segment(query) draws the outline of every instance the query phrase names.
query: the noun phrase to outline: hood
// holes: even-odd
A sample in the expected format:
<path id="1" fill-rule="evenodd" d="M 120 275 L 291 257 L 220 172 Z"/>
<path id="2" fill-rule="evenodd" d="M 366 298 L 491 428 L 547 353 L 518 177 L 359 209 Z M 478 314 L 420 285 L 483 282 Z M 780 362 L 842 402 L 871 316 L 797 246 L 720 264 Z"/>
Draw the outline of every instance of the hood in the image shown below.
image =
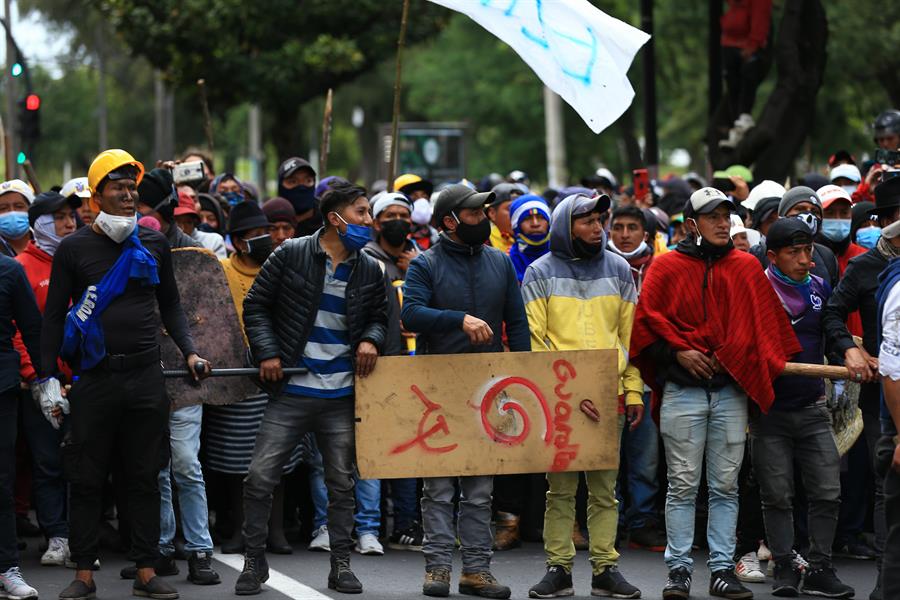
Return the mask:
<path id="1" fill-rule="evenodd" d="M 216 198 L 209 194 L 205 193 L 200 193 L 198 196 L 198 200 L 202 210 L 206 210 L 216 214 L 219 226 L 215 231 L 220 234 L 223 234 L 227 219 L 220 203 Z"/>
<path id="2" fill-rule="evenodd" d="M 565 198 L 553 210 L 550 229 L 550 250 L 554 255 L 567 260 L 577 259 L 574 252 L 571 230 L 571 219 L 576 206 L 592 201 L 588 197 L 575 195 Z M 602 234 L 601 245 L 605 250 L 607 243 L 607 238 L 605 230 Z M 600 252 L 597 257 L 602 257 L 604 252 Z"/>

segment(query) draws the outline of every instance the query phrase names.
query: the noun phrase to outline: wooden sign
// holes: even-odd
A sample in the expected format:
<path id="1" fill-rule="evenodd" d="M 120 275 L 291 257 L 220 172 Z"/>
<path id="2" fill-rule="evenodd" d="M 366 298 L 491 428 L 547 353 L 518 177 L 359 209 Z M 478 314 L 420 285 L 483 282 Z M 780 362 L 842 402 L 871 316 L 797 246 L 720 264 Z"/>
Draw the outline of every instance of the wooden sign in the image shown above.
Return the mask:
<path id="1" fill-rule="evenodd" d="M 374 372 L 369 377 L 356 380 L 356 449 L 360 474 L 364 478 L 428 477 L 594 470 L 617 468 L 619 460 L 617 350 L 587 350 L 583 351 L 404 356 L 379 358 Z M 591 399 L 601 415 L 601 422 L 593 422 L 578 408 L 583 399 Z"/>

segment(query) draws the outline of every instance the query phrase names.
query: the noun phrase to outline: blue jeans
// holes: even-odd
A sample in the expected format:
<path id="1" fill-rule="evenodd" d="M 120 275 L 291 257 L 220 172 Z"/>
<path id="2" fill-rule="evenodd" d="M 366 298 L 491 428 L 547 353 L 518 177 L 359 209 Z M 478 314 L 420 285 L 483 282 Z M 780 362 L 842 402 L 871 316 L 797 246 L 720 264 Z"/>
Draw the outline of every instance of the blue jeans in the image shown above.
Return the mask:
<path id="1" fill-rule="evenodd" d="M 410 527 L 414 522 L 419 521 L 417 495 L 417 478 L 402 478 L 390 480 L 391 497 L 393 501 L 394 531 L 401 531 Z"/>
<path id="2" fill-rule="evenodd" d="M 657 474 L 658 465 L 659 435 L 651 414 L 650 392 L 644 392 L 643 399 L 645 410 L 643 419 L 634 431 L 630 431 L 627 426 L 623 430 L 620 451 L 620 465 L 624 465 L 627 487 L 628 503 L 623 503 L 621 491 L 617 485 L 617 497 L 620 508 L 619 523 L 627 526 L 629 530 L 642 528 L 655 519 L 655 499 L 659 489 Z M 624 510 L 620 510 L 624 506 L 628 507 Z"/>
<path id="3" fill-rule="evenodd" d="M 67 420 L 63 420 L 63 427 L 59 430 L 54 429 L 43 415 L 33 400 L 29 390 L 20 391 L 20 408 L 24 435 L 32 457 L 32 482 L 34 503 L 39 524 L 44 534 L 49 538 L 57 537 L 69 538 L 67 506 L 67 486 L 62 470 L 60 447 L 64 432 L 68 426 Z"/>
<path id="4" fill-rule="evenodd" d="M 441 568 L 451 570 L 453 553 L 458 536 L 460 546 L 463 573 L 475 573 L 489 570 L 492 553 L 493 534 L 491 530 L 493 476 L 469 476 L 465 477 L 449 477 L 425 478 L 423 483 L 422 512 L 424 535 L 423 553 L 426 561 L 426 570 Z M 459 484 L 459 511 L 457 521 L 454 528 L 454 499 Z"/>
<path id="5" fill-rule="evenodd" d="M 207 498 L 202 470 L 198 457 L 200 446 L 200 434 L 202 419 L 202 404 L 178 409 L 172 412 L 169 419 L 171 458 L 170 464 L 159 473 L 160 504 L 160 552 L 167 557 L 174 553 L 173 540 L 176 528 L 170 479 L 170 468 L 177 484 L 180 513 L 185 540 L 185 551 L 190 552 L 212 552 L 213 545 L 209 531 Z"/>
<path id="6" fill-rule="evenodd" d="M 705 452 L 709 495 L 709 511 L 707 539 L 710 550 L 708 565 L 712 572 L 733 567 L 738 509 L 738 479 L 744 453 L 748 418 L 747 395 L 733 384 L 708 394 L 704 389 L 666 383 L 661 407 L 660 426 L 667 460 L 668 486 L 665 511 L 666 515 L 667 543 L 665 561 L 669 569 L 683 567 L 692 572 L 693 562 L 690 555 L 694 534 L 695 505 Z"/>
<path id="7" fill-rule="evenodd" d="M 356 499 L 355 530 L 358 536 L 365 534 L 373 534 L 378 536 L 381 522 L 381 485 L 380 480 L 368 480 L 360 479 L 357 474 L 355 478 L 355 495 Z M 327 513 L 328 497 L 325 482 L 324 467 L 321 453 L 316 446 L 312 460 L 310 471 L 310 481 L 311 493 L 314 506 L 314 528 L 318 529 L 327 523 Z"/>

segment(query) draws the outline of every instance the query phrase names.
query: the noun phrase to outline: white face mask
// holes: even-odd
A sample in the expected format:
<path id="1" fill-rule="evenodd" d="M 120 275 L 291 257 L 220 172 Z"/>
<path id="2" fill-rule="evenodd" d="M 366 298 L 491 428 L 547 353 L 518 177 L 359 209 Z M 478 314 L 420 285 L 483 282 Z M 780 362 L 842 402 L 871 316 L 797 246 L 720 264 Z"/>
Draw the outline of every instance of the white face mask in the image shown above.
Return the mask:
<path id="1" fill-rule="evenodd" d="M 624 252 L 617 248 L 611 238 L 608 242 L 608 247 L 615 252 L 624 258 L 629 259 L 639 255 L 648 249 L 648 243 L 644 240 L 641 241 L 640 245 L 633 250 L 629 252 Z"/>
<path id="2" fill-rule="evenodd" d="M 420 225 L 425 225 L 429 223 L 432 215 L 432 208 L 428 199 L 420 198 L 413 203 L 413 210 L 411 216 L 413 223 Z"/>
<path id="3" fill-rule="evenodd" d="M 94 222 L 101 230 L 108 237 L 117 243 L 122 243 L 129 237 L 136 227 L 137 219 L 136 213 L 130 217 L 118 216 L 114 216 L 101 211 L 96 217 Z"/>

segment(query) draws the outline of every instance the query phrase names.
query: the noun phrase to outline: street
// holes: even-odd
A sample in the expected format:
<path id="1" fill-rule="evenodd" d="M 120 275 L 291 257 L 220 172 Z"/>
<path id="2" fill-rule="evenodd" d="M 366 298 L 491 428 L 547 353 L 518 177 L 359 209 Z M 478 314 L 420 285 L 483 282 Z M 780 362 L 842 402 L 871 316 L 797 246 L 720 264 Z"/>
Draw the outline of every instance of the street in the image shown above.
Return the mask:
<path id="1" fill-rule="evenodd" d="M 271 576 L 261 596 L 268 599 L 287 598 L 298 600 L 318 600 L 345 597 L 326 588 L 329 559 L 328 554 L 308 552 L 304 547 L 295 545 L 295 554 L 286 556 L 268 554 Z M 422 598 L 423 557 L 418 553 L 386 550 L 384 557 L 353 556 L 352 567 L 364 585 L 363 597 L 367 599 Z M 523 548 L 494 554 L 493 571 L 501 582 L 512 586 L 512 598 L 526 598 L 529 588 L 543 576 L 543 553 L 539 544 L 526 544 Z M 242 557 L 238 555 L 216 555 L 214 565 L 222 577 L 221 585 L 205 587 L 192 585 L 186 581 L 187 563 L 179 560 L 180 575 L 166 579 L 176 586 L 183 599 L 217 599 L 233 597 L 233 587 L 242 565 Z M 662 554 L 625 549 L 620 562 L 621 572 L 643 591 L 643 598 L 659 598 L 666 574 Z M 54 598 L 73 576 L 74 571 L 40 566 L 35 540 L 30 540 L 29 548 L 22 553 L 22 570 L 30 584 L 36 587 L 45 600 Z M 107 555 L 102 561 L 102 569 L 97 573 L 98 599 L 120 599 L 130 597 L 132 583 L 119 578 L 119 570 L 128 563 L 120 556 L 111 558 Z M 835 563 L 840 578 L 856 588 L 856 598 L 867 599 L 874 583 L 875 567 L 873 562 L 836 559 Z M 579 552 L 574 572 L 576 597 L 585 598 L 590 596 L 590 574 L 586 552 Z M 708 599 L 708 574 L 703 563 L 706 553 L 694 552 L 697 563 L 691 598 Z M 771 579 L 764 584 L 748 584 L 758 598 L 771 598 Z M 453 596 L 460 597 L 456 592 L 457 560 L 453 576 Z"/>

